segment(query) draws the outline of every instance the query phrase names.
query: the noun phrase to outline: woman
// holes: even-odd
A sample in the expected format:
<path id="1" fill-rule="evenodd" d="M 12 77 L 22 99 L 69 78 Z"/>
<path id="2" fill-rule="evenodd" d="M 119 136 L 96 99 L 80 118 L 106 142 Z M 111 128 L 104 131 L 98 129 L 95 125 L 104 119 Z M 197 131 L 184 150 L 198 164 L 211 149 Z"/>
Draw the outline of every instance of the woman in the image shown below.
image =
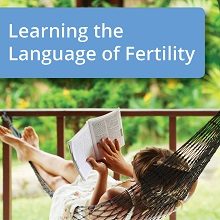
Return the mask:
<path id="1" fill-rule="evenodd" d="M 67 161 L 60 157 L 44 152 L 39 149 L 39 140 L 37 135 L 33 128 L 29 127 L 25 128 L 21 139 L 14 137 L 8 129 L 0 125 L 0 139 L 4 142 L 12 146 L 16 150 L 18 159 L 22 161 L 32 161 L 32 162 L 42 177 L 55 192 L 52 201 L 50 216 L 50 220 L 71 219 L 77 206 L 96 205 L 112 199 L 113 198 L 124 192 L 129 188 L 140 182 L 143 176 L 156 164 L 160 164 L 170 156 L 172 155 L 173 151 L 156 148 L 151 148 L 143 150 L 136 154 L 132 162 L 132 165 L 126 162 L 120 151 L 119 144 L 117 140 L 113 142 L 107 138 L 106 140 L 102 139 L 98 145 L 104 156 L 103 161 L 97 161 L 91 157 L 86 160 L 88 161 L 96 172 L 92 172 L 86 181 L 82 181 L 72 161 Z M 108 175 L 108 168 L 118 173 L 131 177 L 127 181 L 123 182 L 115 180 Z M 196 187 L 196 182 L 189 191 L 188 198 L 192 195 Z"/>

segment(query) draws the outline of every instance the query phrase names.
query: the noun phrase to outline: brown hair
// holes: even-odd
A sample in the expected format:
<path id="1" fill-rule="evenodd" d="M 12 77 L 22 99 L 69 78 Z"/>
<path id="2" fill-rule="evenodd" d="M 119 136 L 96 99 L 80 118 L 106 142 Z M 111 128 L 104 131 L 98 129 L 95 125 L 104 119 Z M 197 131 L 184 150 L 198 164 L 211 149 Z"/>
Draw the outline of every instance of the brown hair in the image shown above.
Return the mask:
<path id="1" fill-rule="evenodd" d="M 132 163 L 134 170 L 136 176 L 138 181 L 142 181 L 141 180 L 146 173 L 147 172 L 155 165 L 158 165 L 164 162 L 167 158 L 173 154 L 173 153 L 171 150 L 158 148 L 151 147 L 153 148 L 147 148 L 143 150 L 142 150 L 135 155 L 133 160 Z"/>

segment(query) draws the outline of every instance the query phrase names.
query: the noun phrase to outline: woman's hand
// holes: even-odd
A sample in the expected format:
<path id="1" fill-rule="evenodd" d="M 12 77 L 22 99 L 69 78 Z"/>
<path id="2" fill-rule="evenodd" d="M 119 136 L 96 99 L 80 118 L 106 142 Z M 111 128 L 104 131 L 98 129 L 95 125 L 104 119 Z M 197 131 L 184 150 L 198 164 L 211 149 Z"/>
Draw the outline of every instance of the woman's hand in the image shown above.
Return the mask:
<path id="1" fill-rule="evenodd" d="M 102 140 L 98 143 L 98 147 L 99 149 L 102 153 L 103 154 L 105 163 L 109 169 L 110 168 L 112 171 L 128 176 L 133 177 L 133 169 L 132 165 L 126 162 L 120 150 L 120 148 L 118 140 L 116 138 L 113 143 L 109 138 L 105 138 L 107 139 L 100 139 Z"/>
<path id="2" fill-rule="evenodd" d="M 96 161 L 93 157 L 89 157 L 88 159 L 87 157 L 87 162 L 89 162 L 94 170 L 95 170 L 101 175 L 106 174 L 108 173 L 108 169 L 106 164 L 104 162 Z"/>

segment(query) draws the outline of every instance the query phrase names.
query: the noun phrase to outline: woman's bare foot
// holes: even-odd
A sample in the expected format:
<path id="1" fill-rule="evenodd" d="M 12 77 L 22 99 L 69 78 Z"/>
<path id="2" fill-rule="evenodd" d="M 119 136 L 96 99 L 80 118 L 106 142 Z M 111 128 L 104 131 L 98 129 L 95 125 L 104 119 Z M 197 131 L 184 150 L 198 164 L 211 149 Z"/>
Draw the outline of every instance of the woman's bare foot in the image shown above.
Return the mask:
<path id="1" fill-rule="evenodd" d="M 32 127 L 28 126 L 30 127 L 26 127 L 23 132 L 22 139 L 34 147 L 38 149 L 39 149 L 39 138 L 35 131 Z"/>
<path id="2" fill-rule="evenodd" d="M 22 135 L 22 139 L 26 142 L 33 146 L 35 148 L 40 149 L 39 146 L 39 138 L 37 134 L 34 129 L 35 128 L 33 128 L 29 126 L 27 127 L 25 127 Z M 39 173 L 42 169 L 40 166 L 32 162 L 37 170 L 38 170 Z"/>
<path id="3" fill-rule="evenodd" d="M 27 161 L 28 153 L 27 147 L 32 147 L 27 143 L 22 140 L 23 139 L 18 138 L 13 135 L 12 135 L 10 130 L 2 126 L 0 126 L 0 140 L 5 143 L 11 146 L 16 150 L 18 159 L 22 161 Z"/>
<path id="4" fill-rule="evenodd" d="M 57 188 L 65 184 L 66 184 L 70 183 L 68 182 L 63 178 L 60 176 L 55 176 L 45 171 L 41 166 L 37 164 L 32 162 L 35 168 L 36 168 L 40 175 L 43 179 L 48 185 L 51 189 L 55 191 Z M 39 138 L 33 127 L 28 126 L 30 127 L 26 127 L 23 132 L 22 139 L 34 147 L 38 149 L 39 149 Z"/>

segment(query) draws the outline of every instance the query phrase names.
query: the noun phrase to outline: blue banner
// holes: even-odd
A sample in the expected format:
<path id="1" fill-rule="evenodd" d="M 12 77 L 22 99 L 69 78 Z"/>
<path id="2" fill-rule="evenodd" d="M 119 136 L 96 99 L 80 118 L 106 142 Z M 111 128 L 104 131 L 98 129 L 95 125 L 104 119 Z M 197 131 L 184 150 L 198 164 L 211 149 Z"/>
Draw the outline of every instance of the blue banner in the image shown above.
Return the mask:
<path id="1" fill-rule="evenodd" d="M 199 8 L 152 8 L 148 9 L 144 8 L 0 8 L 0 78 L 198 78 L 203 76 L 205 72 L 205 15 L 203 10 Z"/>

